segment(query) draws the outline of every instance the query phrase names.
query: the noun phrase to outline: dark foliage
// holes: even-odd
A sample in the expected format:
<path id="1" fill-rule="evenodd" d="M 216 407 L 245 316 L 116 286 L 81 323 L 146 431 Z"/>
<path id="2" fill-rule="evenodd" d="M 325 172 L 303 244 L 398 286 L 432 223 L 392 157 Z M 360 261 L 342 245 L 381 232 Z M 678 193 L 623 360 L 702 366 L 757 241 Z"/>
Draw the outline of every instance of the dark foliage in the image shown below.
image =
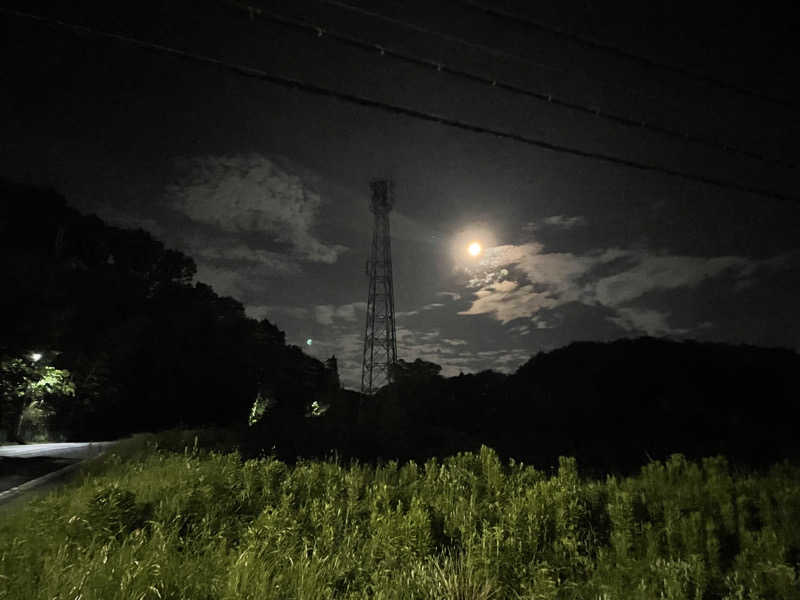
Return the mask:
<path id="1" fill-rule="evenodd" d="M 798 420 L 800 356 L 789 350 L 640 338 L 605 343 L 581 342 L 532 358 L 509 377 L 491 371 L 443 379 L 429 362 L 403 363 L 398 381 L 372 398 L 362 398 L 357 420 L 352 418 L 352 408 L 339 407 L 324 418 L 319 434 L 335 435 L 331 445 L 339 444 L 339 454 L 368 458 L 422 458 L 477 448 L 482 443 L 495 447 L 500 454 L 540 466 L 556 465 L 559 455 L 575 456 L 588 471 L 628 473 L 649 459 L 664 459 L 674 452 L 693 457 L 725 454 L 738 464 L 759 468 L 785 458 L 800 459 L 800 446 L 793 431 Z M 343 399 L 342 403 L 352 405 L 352 399 Z"/>
<path id="2" fill-rule="evenodd" d="M 105 438 L 143 430 L 156 430 L 178 426 L 243 426 L 258 391 L 268 389 L 280 414 L 303 416 L 315 398 L 313 391 L 293 389 L 303 368 L 324 372 L 323 364 L 286 345 L 284 333 L 266 319 L 258 321 L 246 317 L 241 303 L 231 298 L 221 297 L 205 284 L 192 283 L 196 268 L 191 258 L 165 247 L 143 230 L 127 230 L 105 225 L 98 217 L 81 215 L 53 192 L 0 181 L 0 259 L 4 293 L 0 298 L 0 353 L 4 356 L 17 356 L 35 349 L 45 349 L 58 367 L 70 369 L 76 385 L 76 396 L 57 406 L 50 425 L 70 438 Z M 312 387 L 317 381 L 304 379 Z"/>
<path id="3" fill-rule="evenodd" d="M 649 459 L 663 459 L 678 451 L 691 458 L 723 453 L 739 464 L 757 466 L 800 455 L 797 438 L 800 356 L 788 350 L 640 338 L 604 343 L 581 342 L 532 358 L 511 376 L 489 371 L 446 379 L 434 363 L 398 361 L 391 384 L 369 398 L 340 387 L 335 357 L 323 363 L 286 344 L 284 334 L 273 323 L 246 318 L 242 305 L 193 280 L 195 265 L 189 257 L 168 249 L 145 232 L 107 227 L 99 218 L 77 214 L 57 194 L 4 182 L 0 186 L 0 242 L 4 292 L 0 314 L 0 354 L 13 357 L 38 348 L 73 374 L 77 394 L 56 404 L 51 426 L 73 438 L 112 437 L 134 431 L 209 426 L 246 429 L 242 446 L 245 455 L 273 453 L 286 460 L 337 453 L 341 458 L 422 460 L 489 445 L 504 456 L 541 466 L 555 465 L 559 455 L 575 456 L 586 471 L 626 473 Z M 251 428 L 245 427 L 256 397 L 263 403 L 263 417 Z"/>

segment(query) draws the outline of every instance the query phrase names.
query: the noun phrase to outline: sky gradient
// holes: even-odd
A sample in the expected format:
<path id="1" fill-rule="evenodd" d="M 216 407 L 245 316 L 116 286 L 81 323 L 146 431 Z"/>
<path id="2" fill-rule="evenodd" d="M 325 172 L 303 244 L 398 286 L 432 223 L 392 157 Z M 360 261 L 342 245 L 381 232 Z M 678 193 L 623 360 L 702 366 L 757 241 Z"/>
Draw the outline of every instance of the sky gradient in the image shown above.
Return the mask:
<path id="1" fill-rule="evenodd" d="M 322 360 L 335 353 L 344 385 L 359 386 L 367 288 L 365 269 L 372 225 L 368 207 L 370 178 L 391 177 L 396 185 L 395 209 L 391 217 L 399 358 L 436 361 L 447 376 L 489 368 L 510 372 L 534 354 L 578 341 L 645 335 L 800 348 L 800 328 L 795 312 L 800 286 L 800 205 L 557 153 L 272 86 L 231 73 L 4 15 L 9 49 L 2 103 L 1 177 L 55 187 L 73 205 L 117 225 L 142 228 L 197 261 L 197 279 L 242 302 L 250 316 L 269 319 L 287 333 L 287 340 Z M 261 21 L 224 2 L 155 2 L 113 12 L 86 1 L 70 12 L 29 1 L 20 9 L 180 48 L 343 91 L 562 144 L 793 195 L 797 171 L 608 122 L 342 46 L 326 36 L 312 36 Z M 798 110 L 711 86 L 493 17 L 458 2 L 352 3 L 391 17 L 529 58 L 527 62 L 506 60 L 319 1 L 256 3 L 252 5 L 320 23 L 329 28 L 487 76 L 788 161 L 797 161 Z M 794 69 L 797 45 L 785 15 L 755 11 L 704 15 L 670 3 L 616 4 L 573 2 L 533 7 L 523 2 L 497 2 L 516 13 L 781 98 L 795 98 Z M 477 258 L 466 251 L 473 240 L 485 248 Z"/>

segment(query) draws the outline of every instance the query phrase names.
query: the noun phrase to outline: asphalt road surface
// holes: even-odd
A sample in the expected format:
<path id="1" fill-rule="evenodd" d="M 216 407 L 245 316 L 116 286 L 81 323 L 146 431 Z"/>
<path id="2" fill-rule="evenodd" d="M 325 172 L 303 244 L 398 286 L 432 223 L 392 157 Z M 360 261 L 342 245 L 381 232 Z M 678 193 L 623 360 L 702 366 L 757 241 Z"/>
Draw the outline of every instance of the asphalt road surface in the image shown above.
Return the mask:
<path id="1" fill-rule="evenodd" d="M 96 455 L 115 442 L 66 442 L 64 443 L 53 443 L 27 444 L 0 446 L 0 458 L 25 458 L 44 457 L 78 459 L 88 458 Z"/>
<path id="2" fill-rule="evenodd" d="M 101 453 L 114 442 L 79 442 L 77 443 L 49 443 L 0 446 L 0 505 L 7 505 L 12 498 L 26 497 L 31 494 L 23 490 L 30 486 L 17 487 L 51 473 L 54 473 L 64 468 Z M 35 484 L 37 488 L 50 489 L 57 483 L 58 479 L 53 479 L 47 483 Z"/>

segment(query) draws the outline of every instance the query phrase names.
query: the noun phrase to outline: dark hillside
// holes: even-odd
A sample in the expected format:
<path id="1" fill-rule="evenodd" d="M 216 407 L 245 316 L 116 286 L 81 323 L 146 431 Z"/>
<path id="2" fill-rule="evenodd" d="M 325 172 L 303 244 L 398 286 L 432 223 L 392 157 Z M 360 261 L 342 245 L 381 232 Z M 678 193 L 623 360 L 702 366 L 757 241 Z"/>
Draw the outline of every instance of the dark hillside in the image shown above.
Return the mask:
<path id="1" fill-rule="evenodd" d="M 13 365 L 25 365 L 29 371 L 46 364 L 70 372 L 76 393 L 47 398 L 48 426 L 69 438 L 105 438 L 143 430 L 211 426 L 246 430 L 245 454 L 275 452 L 285 459 L 331 453 L 368 460 L 398 458 L 423 460 L 490 445 L 502 455 L 545 466 L 555 464 L 559 455 L 574 456 L 587 468 L 618 472 L 679 452 L 691 458 L 723 453 L 738 463 L 757 466 L 800 455 L 794 428 L 798 420 L 800 356 L 788 350 L 647 338 L 618 340 L 610 343 L 582 342 L 535 356 L 510 376 L 490 371 L 444 379 L 439 365 L 421 360 L 397 363 L 394 383 L 368 398 L 340 387 L 335 358 L 323 363 L 286 344 L 284 334 L 271 321 L 249 319 L 237 299 L 218 296 L 210 287 L 194 281 L 194 260 L 164 245 L 142 230 L 127 230 L 109 226 L 96 217 L 79 214 L 54 192 L 0 181 L 0 264 L 4 293 L 0 299 L 0 351 L 6 376 L 0 424 L 7 432 L 20 422 L 22 404 L 14 400 Z M 45 357 L 35 368 L 29 358 L 35 350 Z"/>
<path id="2" fill-rule="evenodd" d="M 4 366 L 28 361 L 32 351 L 43 353 L 40 365 L 51 365 L 69 372 L 75 386 L 74 396 L 48 399 L 49 429 L 69 439 L 106 439 L 136 431 L 153 431 L 181 426 L 246 427 L 248 415 L 258 395 L 271 398 L 273 410 L 287 422 L 303 418 L 330 378 L 323 363 L 286 344 L 284 333 L 269 321 L 248 318 L 240 301 L 218 295 L 207 285 L 193 281 L 196 269 L 192 258 L 165 246 L 143 230 L 128 230 L 107 225 L 98 217 L 79 213 L 54 192 L 0 180 L 0 275 L 4 292 L 0 297 L 0 355 Z M 0 419 L 0 429 L 11 430 L 19 415 L 10 381 L 4 383 Z"/>
<path id="3" fill-rule="evenodd" d="M 496 448 L 503 455 L 543 466 L 555 464 L 559 455 L 575 455 L 583 466 L 602 471 L 628 471 L 650 458 L 661 459 L 678 452 L 694 457 L 724 453 L 740 464 L 758 467 L 785 458 L 800 457 L 794 429 L 798 416 L 800 357 L 793 351 L 690 341 L 681 342 L 641 337 L 605 343 L 582 342 L 533 357 L 510 376 L 489 372 L 444 379 L 430 362 L 404 363 L 404 370 L 396 384 L 361 402 L 358 420 L 338 406 L 311 427 L 320 427 L 317 440 L 333 434 L 330 445 L 363 458 L 419 458 L 478 448 L 482 442 Z"/>
<path id="4" fill-rule="evenodd" d="M 724 453 L 746 463 L 762 464 L 798 453 L 793 428 L 798 416 L 798 386 L 796 373 L 800 372 L 800 357 L 792 351 L 689 341 L 679 342 L 649 338 L 602 343 L 578 343 L 532 358 L 509 379 L 504 391 L 509 402 L 508 410 L 520 418 L 508 421 L 508 436 L 499 436 L 508 449 L 536 446 L 554 453 L 578 453 L 601 465 L 641 462 L 649 456 L 660 459 L 676 451 L 695 456 Z"/>

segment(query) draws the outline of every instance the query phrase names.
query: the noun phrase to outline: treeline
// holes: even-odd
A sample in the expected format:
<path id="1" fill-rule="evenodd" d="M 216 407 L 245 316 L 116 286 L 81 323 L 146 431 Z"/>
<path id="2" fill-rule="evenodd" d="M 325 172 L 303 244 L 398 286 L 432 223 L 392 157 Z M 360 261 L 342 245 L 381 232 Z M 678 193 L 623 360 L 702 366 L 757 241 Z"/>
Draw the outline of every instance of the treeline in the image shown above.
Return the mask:
<path id="1" fill-rule="evenodd" d="M 402 364 L 397 382 L 373 398 L 354 398 L 330 409 L 323 418 L 310 423 L 315 430 L 307 436 L 322 446 L 336 446 L 340 455 L 422 459 L 490 445 L 503 456 L 544 467 L 556 464 L 559 456 L 575 456 L 589 471 L 633 474 L 643 462 L 664 459 L 677 452 L 693 458 L 723 454 L 740 465 L 762 467 L 785 458 L 800 459 L 800 438 L 795 434 L 800 412 L 799 355 L 792 351 L 689 341 L 678 342 L 644 337 L 604 343 L 578 342 L 548 353 L 537 354 L 510 376 L 489 371 L 450 378 L 440 377 L 437 365 L 420 361 Z"/>
<path id="2" fill-rule="evenodd" d="M 48 428 L 70 439 L 113 438 L 133 431 L 151 431 L 180 426 L 245 426 L 255 398 L 268 398 L 273 410 L 287 420 L 302 419 L 312 402 L 322 400 L 323 390 L 339 387 L 337 375 L 296 347 L 286 345 L 284 333 L 266 319 L 258 321 L 247 317 L 239 301 L 218 295 L 207 285 L 193 282 L 196 268 L 192 258 L 168 248 L 144 231 L 110 227 L 95 216 L 85 216 L 68 206 L 63 198 L 54 192 L 4 181 L 0 183 L 0 261 L 3 292 L 0 296 L 0 355 L 3 361 L 1 426 L 10 438 L 23 407 L 20 397 L 37 382 L 18 383 L 38 372 L 29 357 L 35 352 L 43 354 L 37 365 L 47 364 L 70 373 L 75 394 L 49 396 L 47 406 Z M 27 362 L 27 371 L 20 374 L 14 365 Z"/>
<path id="3" fill-rule="evenodd" d="M 420 361 L 402 365 L 405 372 L 392 387 L 384 389 L 374 398 L 360 398 L 331 408 L 323 418 L 311 424 L 316 430 L 308 436 L 323 446 L 337 446 L 340 455 L 422 459 L 490 445 L 503 456 L 542 466 L 555 464 L 559 455 L 575 456 L 589 471 L 633 473 L 643 461 L 667 458 L 677 451 L 693 458 L 723 454 L 740 464 L 761 467 L 785 458 L 800 459 L 800 444 L 795 432 L 798 416 L 800 356 L 787 350 L 642 338 L 604 343 L 582 342 L 535 356 L 510 376 L 489 371 L 446 379 L 438 375 L 434 365 Z"/>
<path id="4" fill-rule="evenodd" d="M 692 459 L 721 453 L 740 464 L 759 466 L 800 455 L 800 444 L 794 430 L 798 417 L 800 358 L 794 351 L 646 338 L 605 343 L 582 342 L 533 357 L 510 376 L 490 371 L 444 379 L 438 365 L 420 360 L 397 363 L 392 384 L 370 398 L 340 387 L 335 358 L 323 363 L 286 344 L 284 333 L 268 320 L 248 319 L 239 301 L 217 295 L 209 286 L 193 282 L 195 266 L 191 258 L 164 246 L 145 232 L 110 227 L 96 217 L 81 215 L 55 193 L 4 182 L 0 187 L 0 237 L 3 291 L 0 318 L 0 416 L 2 429 L 12 432 L 23 407 L 14 397 L 31 396 L 31 379 L 45 372 L 25 357 L 37 349 L 43 353 L 41 362 L 69 374 L 69 395 L 39 385 L 35 395 L 46 402 L 47 427 L 69 439 L 96 439 L 180 427 L 223 427 L 240 431 L 244 455 L 275 454 L 284 460 L 337 454 L 340 458 L 422 460 L 491 445 L 501 456 L 543 466 L 555 464 L 559 456 L 575 456 L 588 471 L 626 473 L 651 459 L 664 459 L 679 451 Z"/>

